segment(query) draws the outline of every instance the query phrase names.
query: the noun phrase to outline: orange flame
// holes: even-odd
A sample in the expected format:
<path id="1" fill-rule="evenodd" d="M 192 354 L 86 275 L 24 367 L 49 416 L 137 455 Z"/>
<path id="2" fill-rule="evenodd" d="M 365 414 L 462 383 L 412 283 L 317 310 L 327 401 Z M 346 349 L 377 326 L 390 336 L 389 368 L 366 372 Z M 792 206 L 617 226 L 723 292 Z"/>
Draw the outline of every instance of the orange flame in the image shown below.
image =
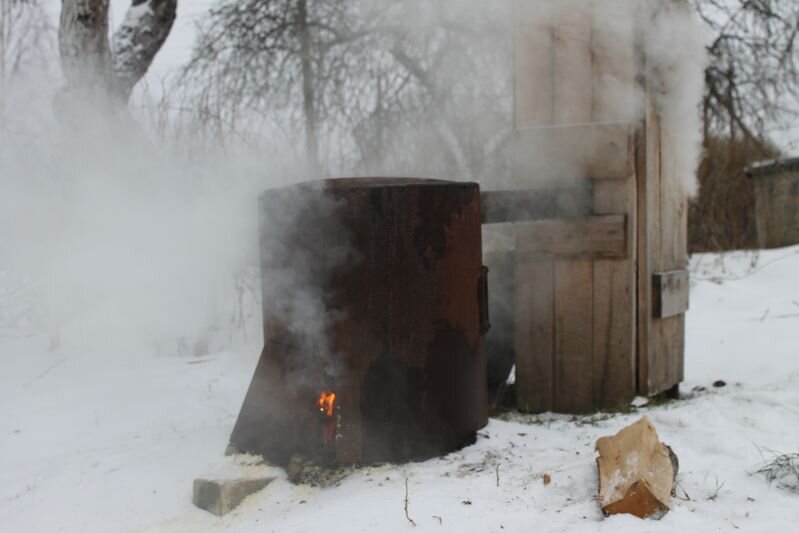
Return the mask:
<path id="1" fill-rule="evenodd" d="M 329 417 L 333 416 L 336 394 L 332 392 L 322 392 L 317 401 L 318 406 L 321 412 L 325 414 Z"/>

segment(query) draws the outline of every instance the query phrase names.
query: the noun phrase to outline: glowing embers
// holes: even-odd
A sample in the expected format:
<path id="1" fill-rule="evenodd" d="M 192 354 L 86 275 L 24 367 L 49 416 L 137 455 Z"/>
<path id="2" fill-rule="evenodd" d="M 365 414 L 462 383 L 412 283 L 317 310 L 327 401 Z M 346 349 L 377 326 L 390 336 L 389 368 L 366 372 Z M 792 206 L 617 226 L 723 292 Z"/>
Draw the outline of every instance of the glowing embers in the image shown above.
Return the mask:
<path id="1" fill-rule="evenodd" d="M 336 439 L 340 422 L 340 416 L 337 416 L 336 409 L 336 394 L 330 390 L 321 392 L 316 401 L 316 405 L 324 419 L 322 427 L 323 429 L 323 441 L 325 445 L 333 443 Z"/>

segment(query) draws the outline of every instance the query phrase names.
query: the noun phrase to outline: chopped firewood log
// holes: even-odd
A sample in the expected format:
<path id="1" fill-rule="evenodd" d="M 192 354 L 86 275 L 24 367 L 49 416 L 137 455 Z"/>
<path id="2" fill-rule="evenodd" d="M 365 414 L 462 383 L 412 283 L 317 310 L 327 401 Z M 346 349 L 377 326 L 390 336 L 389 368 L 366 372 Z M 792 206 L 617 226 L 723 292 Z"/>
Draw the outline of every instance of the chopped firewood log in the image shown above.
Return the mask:
<path id="1" fill-rule="evenodd" d="M 599 497 L 602 510 L 606 516 L 623 513 L 635 515 L 640 518 L 659 517 L 668 512 L 677 466 L 676 457 L 668 446 L 661 443 L 654 427 L 646 416 L 613 436 L 599 438 L 595 446 L 599 454 L 597 461 L 599 473 Z"/>

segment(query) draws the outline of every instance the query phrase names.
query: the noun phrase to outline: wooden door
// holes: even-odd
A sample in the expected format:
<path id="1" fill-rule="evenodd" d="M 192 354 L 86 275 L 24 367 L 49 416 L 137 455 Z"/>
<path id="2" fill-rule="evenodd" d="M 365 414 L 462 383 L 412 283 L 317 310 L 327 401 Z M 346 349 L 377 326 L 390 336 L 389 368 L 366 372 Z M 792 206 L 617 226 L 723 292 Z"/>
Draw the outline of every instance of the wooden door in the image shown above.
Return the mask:
<path id="1" fill-rule="evenodd" d="M 581 186 L 591 195 L 592 215 L 578 220 L 558 220 L 514 224 L 516 268 L 515 344 L 518 406 L 523 411 L 585 412 L 622 405 L 636 394 L 636 271 L 634 254 L 636 233 L 636 182 L 633 152 L 635 125 L 628 110 L 615 104 L 624 97 L 634 107 L 635 66 L 632 23 L 621 34 L 618 27 L 606 32 L 601 15 L 589 9 L 565 10 L 556 1 L 518 3 L 516 38 L 516 87 L 517 175 L 522 178 L 522 186 L 544 187 Z M 610 85 L 630 92 L 609 98 Z M 620 37 L 628 41 L 618 54 Z"/>
<path id="2" fill-rule="evenodd" d="M 689 285 L 687 243 L 687 198 L 682 185 L 683 181 L 676 171 L 673 134 L 664 131 L 655 103 L 648 97 L 644 128 L 639 135 L 637 153 L 638 208 L 639 216 L 638 239 L 638 394 L 651 396 L 670 391 L 674 392 L 684 376 L 685 314 L 688 308 Z"/>

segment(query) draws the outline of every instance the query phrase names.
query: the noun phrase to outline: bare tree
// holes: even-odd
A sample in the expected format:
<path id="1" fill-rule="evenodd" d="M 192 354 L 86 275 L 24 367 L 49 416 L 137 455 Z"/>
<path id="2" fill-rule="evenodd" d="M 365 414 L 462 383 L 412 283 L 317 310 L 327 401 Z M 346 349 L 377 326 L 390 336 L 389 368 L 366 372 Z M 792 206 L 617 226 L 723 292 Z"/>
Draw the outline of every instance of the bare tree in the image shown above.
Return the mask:
<path id="1" fill-rule="evenodd" d="M 703 105 L 705 139 L 721 134 L 734 138 L 742 136 L 751 142 L 764 147 L 769 129 L 797 119 L 797 101 L 799 97 L 799 49 L 796 44 L 799 31 L 799 2 L 783 0 L 693 0 L 697 12 L 714 36 L 706 47 L 711 61 L 705 72 L 706 89 Z"/>
<path id="2" fill-rule="evenodd" d="M 33 62 L 46 60 L 45 54 L 48 47 L 48 36 L 49 28 L 46 15 L 39 0 L 0 0 L 0 108 L 3 104 L 4 95 L 8 88 L 9 81 L 20 73 L 27 66 Z"/>
<path id="3" fill-rule="evenodd" d="M 705 71 L 705 90 L 702 106 L 704 130 L 704 156 L 698 171 L 700 187 L 699 196 L 691 203 L 689 211 L 689 244 L 692 251 L 719 251 L 756 247 L 755 228 L 754 195 L 751 182 L 743 173 L 746 167 L 756 161 L 779 156 L 780 150 L 773 143 L 773 131 L 794 124 L 799 115 L 799 50 L 796 42 L 799 31 L 799 3 L 785 0 L 692 0 L 695 9 L 710 32 L 711 39 L 706 46 L 710 62 Z"/>
<path id="4" fill-rule="evenodd" d="M 302 124 L 305 148 L 305 158 L 312 169 L 319 169 L 319 129 L 331 111 L 330 103 L 345 97 L 332 77 L 331 71 L 347 66 L 343 55 L 348 54 L 352 42 L 365 36 L 365 32 L 353 29 L 353 25 L 362 24 L 362 19 L 354 14 L 351 2 L 308 0 L 227 0 L 211 11 L 200 33 L 192 59 L 185 72 L 187 83 L 198 89 L 198 100 L 214 105 L 221 119 L 233 124 L 240 124 L 244 113 L 250 118 L 269 116 L 278 120 L 282 117 L 287 128 L 292 129 L 295 124 Z"/>
<path id="5" fill-rule="evenodd" d="M 265 122 L 289 135 L 303 138 L 304 156 L 311 169 L 341 167 L 363 173 L 401 166 L 407 173 L 422 167 L 429 172 L 471 178 L 473 163 L 483 160 L 486 151 L 499 146 L 498 125 L 507 133 L 511 104 L 510 79 L 507 67 L 496 77 L 502 58 L 510 58 L 508 32 L 499 28 L 502 1 L 476 12 L 452 2 L 396 2 L 373 0 L 338 1 L 330 0 L 227 0 L 208 14 L 182 84 L 197 88 L 191 102 L 206 116 L 213 115 L 221 129 L 242 131 L 254 122 Z M 474 120 L 473 112 L 483 113 L 485 120 Z"/>
<path id="6" fill-rule="evenodd" d="M 177 0 L 133 0 L 120 26 L 114 34 L 113 42 L 109 43 L 108 0 L 63 0 L 59 32 L 59 46 L 67 93 L 89 95 L 103 94 L 118 102 L 126 103 L 134 86 L 144 75 L 169 34 L 176 16 Z"/>

